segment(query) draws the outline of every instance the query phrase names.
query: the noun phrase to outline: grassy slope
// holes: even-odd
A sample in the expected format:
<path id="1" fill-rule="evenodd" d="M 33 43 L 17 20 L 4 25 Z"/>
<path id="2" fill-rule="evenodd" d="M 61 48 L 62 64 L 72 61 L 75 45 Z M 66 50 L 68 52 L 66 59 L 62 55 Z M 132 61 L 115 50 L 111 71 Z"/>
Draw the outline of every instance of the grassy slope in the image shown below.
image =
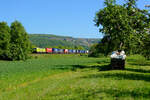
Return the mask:
<path id="1" fill-rule="evenodd" d="M 10 62 L 0 61 L 0 100 L 101 100 L 99 99 L 106 100 L 135 100 L 140 100 L 145 99 L 149 100 L 150 96 L 150 63 L 143 58 L 139 56 L 130 56 L 127 60 L 126 70 L 122 71 L 118 70 L 114 70 L 104 71 L 109 63 L 110 58 L 94 58 L 80 57 L 76 55 L 37 55 L 40 59 L 32 59 L 25 62 Z"/>

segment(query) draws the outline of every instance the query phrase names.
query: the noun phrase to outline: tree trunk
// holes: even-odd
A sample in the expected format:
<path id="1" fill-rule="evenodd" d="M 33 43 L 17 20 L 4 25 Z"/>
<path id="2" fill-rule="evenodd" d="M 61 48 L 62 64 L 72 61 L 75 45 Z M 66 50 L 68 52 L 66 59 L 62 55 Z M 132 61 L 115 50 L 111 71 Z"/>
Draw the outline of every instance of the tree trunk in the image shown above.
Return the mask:
<path id="1" fill-rule="evenodd" d="M 120 45 L 119 49 L 120 48 L 121 51 L 123 44 L 121 41 Z"/>

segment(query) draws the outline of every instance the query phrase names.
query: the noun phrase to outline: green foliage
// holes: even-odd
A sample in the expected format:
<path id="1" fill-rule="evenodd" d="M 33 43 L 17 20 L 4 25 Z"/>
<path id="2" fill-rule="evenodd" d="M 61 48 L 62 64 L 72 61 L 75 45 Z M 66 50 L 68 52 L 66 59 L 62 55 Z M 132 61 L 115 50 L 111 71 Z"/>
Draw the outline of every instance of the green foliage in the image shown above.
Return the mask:
<path id="1" fill-rule="evenodd" d="M 150 34 L 149 34 L 146 36 L 145 37 L 143 40 L 142 51 L 141 51 L 145 58 L 146 57 L 149 61 L 150 59 Z"/>
<path id="2" fill-rule="evenodd" d="M 26 60 L 28 57 L 28 53 L 29 55 L 31 45 L 30 44 L 28 36 L 24 28 L 20 22 L 16 21 L 12 23 L 11 26 L 11 30 L 10 35 L 11 33 L 11 37 L 10 46 L 11 44 L 10 48 L 11 46 L 10 51 L 10 59 L 13 60 Z"/>
<path id="3" fill-rule="evenodd" d="M 0 59 L 8 59 L 9 50 L 10 46 L 9 41 L 10 43 L 10 29 L 6 22 L 0 22 Z"/>
<path id="4" fill-rule="evenodd" d="M 88 56 L 91 57 L 99 57 L 100 55 L 98 49 L 99 44 L 95 44 L 91 46 L 90 51 Z"/>
<path id="5" fill-rule="evenodd" d="M 104 4 L 107 6 L 112 5 L 116 3 L 116 0 L 105 0 Z"/>
<path id="6" fill-rule="evenodd" d="M 26 60 L 28 57 L 28 55 L 31 50 L 31 45 L 27 34 L 24 28 L 20 22 L 16 21 L 11 24 L 11 27 L 8 26 L 6 22 L 0 22 L 0 59 L 7 60 Z"/>
<path id="7" fill-rule="evenodd" d="M 116 4 L 115 0 L 105 0 L 105 3 L 106 7 L 98 12 L 97 13 L 95 19 L 96 26 L 100 28 L 99 31 L 103 33 L 104 34 L 104 38 L 101 40 L 105 40 L 101 43 L 102 49 L 103 52 L 105 49 L 105 53 L 103 54 L 107 55 L 114 50 L 121 49 L 125 50 L 127 54 L 137 54 L 141 53 L 142 49 L 138 47 L 143 45 L 143 38 L 145 38 L 146 34 L 150 33 L 149 32 L 148 30 L 150 27 L 150 22 L 149 24 L 150 17 L 149 17 L 150 15 L 147 10 L 142 10 L 138 8 L 137 9 L 136 2 L 138 0 L 127 0 L 125 4 L 124 5 L 120 5 Z"/>

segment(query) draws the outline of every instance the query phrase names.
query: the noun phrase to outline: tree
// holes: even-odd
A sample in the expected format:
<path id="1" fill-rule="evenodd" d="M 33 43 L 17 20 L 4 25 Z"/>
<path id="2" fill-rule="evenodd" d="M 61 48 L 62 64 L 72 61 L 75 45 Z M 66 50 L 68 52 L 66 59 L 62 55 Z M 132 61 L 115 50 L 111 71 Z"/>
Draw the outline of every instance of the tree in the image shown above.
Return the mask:
<path id="1" fill-rule="evenodd" d="M 109 41 L 105 41 L 108 43 L 104 43 L 109 45 L 109 46 L 107 51 L 111 52 L 112 50 L 117 49 L 123 49 L 130 54 L 133 53 L 137 53 L 141 50 L 138 49 L 137 51 L 137 46 L 142 45 L 142 39 L 147 33 L 147 29 L 149 29 L 150 28 L 149 17 L 148 11 L 144 10 L 141 10 L 136 7 L 136 1 L 138 0 L 126 0 L 126 2 L 124 5 L 120 5 L 116 4 L 115 0 L 105 0 L 105 3 L 106 7 L 98 12 L 97 13 L 95 19 L 96 26 L 100 28 L 99 31 L 103 33 L 104 35 L 109 37 Z M 108 54 L 107 52 L 106 54 Z"/>
<path id="2" fill-rule="evenodd" d="M 10 44 L 9 46 L 10 38 L 10 29 L 6 22 L 0 22 L 0 58 L 3 59 L 8 59 L 9 51 L 9 50 Z"/>
<path id="3" fill-rule="evenodd" d="M 150 34 L 149 34 L 146 36 L 145 37 L 143 40 L 142 50 L 142 54 L 146 59 L 150 60 Z"/>
<path id="4" fill-rule="evenodd" d="M 11 53 L 10 58 L 12 60 L 26 60 L 28 57 L 29 51 L 30 53 L 30 46 L 31 48 L 30 43 L 28 36 L 28 35 L 21 23 L 17 21 L 16 21 L 12 23 L 10 29 L 11 27 L 11 33 L 10 31 L 11 37 L 11 39 L 10 44 L 11 42 L 10 48 L 11 46 L 10 53 Z"/>
<path id="5" fill-rule="evenodd" d="M 98 12 L 96 15 L 95 19 L 96 25 L 98 28 L 100 25 L 100 32 L 101 32 L 105 35 L 110 36 L 110 38 L 111 42 L 119 40 L 120 41 L 116 43 L 116 47 L 120 49 L 123 47 L 125 40 L 126 42 L 126 37 L 128 36 L 128 32 L 127 32 L 129 28 L 128 21 L 127 16 L 128 18 L 127 10 L 126 8 L 120 5 L 118 5 L 114 3 L 112 5 L 112 1 L 111 4 L 107 4 L 107 7 L 106 7 Z M 105 0 L 108 1 L 110 0 Z M 118 43 L 120 44 L 117 44 Z"/>

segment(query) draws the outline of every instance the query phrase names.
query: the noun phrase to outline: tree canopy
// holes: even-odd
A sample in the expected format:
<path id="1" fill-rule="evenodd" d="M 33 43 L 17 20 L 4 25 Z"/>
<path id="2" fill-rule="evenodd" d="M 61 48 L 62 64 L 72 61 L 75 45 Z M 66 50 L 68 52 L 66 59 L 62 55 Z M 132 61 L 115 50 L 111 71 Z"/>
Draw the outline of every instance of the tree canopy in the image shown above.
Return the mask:
<path id="1" fill-rule="evenodd" d="M 10 27 L 8 26 L 6 22 L 0 22 L 0 58 L 6 60 L 26 60 L 28 58 L 28 54 L 30 50 L 30 43 L 27 32 L 25 30 L 21 23 L 17 21 L 16 21 L 12 23 Z"/>
<path id="2" fill-rule="evenodd" d="M 9 52 L 9 48 L 10 44 L 9 45 L 10 39 L 10 29 L 6 22 L 0 22 L 0 58 L 3 59 L 8 59 Z"/>
<path id="3" fill-rule="evenodd" d="M 114 50 L 121 49 L 125 50 L 128 54 L 142 53 L 142 51 L 139 47 L 139 46 L 144 47 L 143 41 L 145 37 L 149 34 L 150 22 L 150 15 L 147 10 L 143 10 L 139 9 L 136 5 L 136 1 L 138 0 L 126 0 L 126 2 L 122 5 L 116 4 L 115 0 L 105 0 L 104 4 L 107 6 L 102 9 L 100 9 L 97 13 L 94 21 L 96 26 L 99 27 L 99 30 L 102 34 L 103 32 L 104 37 L 102 40 L 105 40 L 105 42 L 100 42 L 104 45 L 102 45 L 107 52 L 105 54 L 107 55 Z M 107 37 L 108 38 L 107 40 L 103 39 Z"/>
<path id="4" fill-rule="evenodd" d="M 30 50 L 31 45 L 30 47 L 30 45 L 29 38 L 26 31 L 25 30 L 21 23 L 17 21 L 16 21 L 12 23 L 10 27 L 11 29 L 11 33 L 10 31 L 11 37 L 11 50 L 10 48 L 11 55 L 11 59 L 14 60 L 21 60 L 19 59 L 23 60 L 26 60 L 28 58 L 28 54 Z"/>

